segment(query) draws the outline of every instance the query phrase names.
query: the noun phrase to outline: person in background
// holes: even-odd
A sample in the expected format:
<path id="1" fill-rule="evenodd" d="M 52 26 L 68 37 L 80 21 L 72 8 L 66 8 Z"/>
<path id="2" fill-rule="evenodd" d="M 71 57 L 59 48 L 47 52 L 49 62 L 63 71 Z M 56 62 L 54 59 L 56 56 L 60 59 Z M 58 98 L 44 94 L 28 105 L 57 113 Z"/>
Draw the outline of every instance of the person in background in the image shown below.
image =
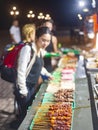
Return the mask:
<path id="1" fill-rule="evenodd" d="M 12 44 L 17 44 L 21 42 L 21 35 L 20 31 L 19 24 L 18 20 L 15 19 L 12 24 L 12 25 L 9 30 L 9 31 L 11 38 Z"/>
<path id="2" fill-rule="evenodd" d="M 45 27 L 38 28 L 36 32 L 36 40 L 35 37 L 35 26 L 30 24 L 29 26 L 28 24 L 23 27 L 23 33 L 25 37 L 24 41 L 25 41 L 27 45 L 26 45 L 21 49 L 20 54 L 18 60 L 17 76 L 17 80 L 16 87 L 17 88 L 14 93 L 16 93 L 16 97 L 19 105 L 20 105 L 21 111 L 19 119 L 20 119 L 20 123 L 23 120 L 27 112 L 28 106 L 30 106 L 31 105 L 34 98 L 34 95 L 36 91 L 36 84 L 37 84 L 41 73 L 47 75 L 51 80 L 52 76 L 47 70 L 42 66 L 44 66 L 42 54 L 42 49 L 47 47 L 49 45 L 51 38 L 51 30 L 50 32 L 49 28 Z M 30 61 L 31 53 L 31 49 L 29 45 L 27 43 L 31 44 L 34 52 L 33 57 L 35 53 L 36 55 L 36 56 L 35 60 L 27 77 L 26 76 L 27 67 Z"/>
<path id="3" fill-rule="evenodd" d="M 42 25 L 43 26 L 50 28 L 49 29 L 52 33 L 51 40 L 49 46 L 47 46 L 45 50 L 48 52 L 53 53 L 57 53 L 58 51 L 57 42 L 57 38 L 54 34 L 53 32 L 54 30 L 54 23 L 52 19 L 48 20 L 45 20 Z M 54 67 L 56 66 L 57 62 L 57 60 L 55 58 L 47 57 L 45 58 L 44 59 L 44 65 L 46 69 L 50 72 L 52 72 Z"/>

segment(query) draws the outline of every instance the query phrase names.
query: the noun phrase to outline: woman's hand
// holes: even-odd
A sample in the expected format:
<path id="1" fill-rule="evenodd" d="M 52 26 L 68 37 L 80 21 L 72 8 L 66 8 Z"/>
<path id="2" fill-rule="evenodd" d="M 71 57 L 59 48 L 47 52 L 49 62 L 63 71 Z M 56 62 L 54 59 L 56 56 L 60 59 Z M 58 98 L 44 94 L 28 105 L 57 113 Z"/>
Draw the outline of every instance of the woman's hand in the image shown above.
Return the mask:
<path id="1" fill-rule="evenodd" d="M 27 97 L 27 94 L 21 94 L 21 98 L 23 98 Z"/>
<path id="2" fill-rule="evenodd" d="M 53 80 L 54 78 L 52 75 L 48 77 L 49 80 Z"/>

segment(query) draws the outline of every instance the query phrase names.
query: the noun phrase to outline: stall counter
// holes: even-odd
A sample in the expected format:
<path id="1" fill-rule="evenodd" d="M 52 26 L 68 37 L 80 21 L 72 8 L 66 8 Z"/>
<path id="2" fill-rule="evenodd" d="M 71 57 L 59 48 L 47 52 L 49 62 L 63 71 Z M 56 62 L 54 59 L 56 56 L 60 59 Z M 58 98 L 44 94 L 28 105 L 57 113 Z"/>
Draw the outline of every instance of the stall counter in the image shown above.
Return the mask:
<path id="1" fill-rule="evenodd" d="M 72 125 L 71 130 L 98 130 L 98 129 L 94 129 L 93 124 L 92 114 L 91 109 L 91 104 L 90 100 L 91 100 L 90 98 L 89 89 L 87 75 L 84 79 L 83 77 L 81 78 L 77 77 L 75 80 L 75 105 L 73 117 L 72 121 Z M 38 107 L 42 102 L 43 96 L 44 98 L 44 92 L 45 94 L 48 84 L 49 83 L 43 83 L 40 88 L 36 96 L 35 95 L 35 99 L 32 104 L 29 110 L 28 111 L 26 116 L 19 128 L 18 130 L 28 130 L 30 127 L 32 121 L 38 109 Z M 77 69 L 76 76 L 77 74 L 80 70 L 79 70 L 77 66 Z M 33 130 L 33 128 L 31 129 Z"/>
<path id="2" fill-rule="evenodd" d="M 72 125 L 72 130 L 93 130 L 92 118 L 91 111 L 90 100 L 88 87 L 87 78 L 82 78 L 84 79 L 76 79 L 76 83 L 75 98 L 75 102 L 76 106 L 74 110 L 74 115 Z M 18 130 L 28 130 L 29 127 L 33 118 L 35 113 L 36 113 L 37 109 L 35 106 L 39 106 L 41 103 L 42 99 L 47 87 L 47 83 L 45 83 L 41 85 L 40 89 L 35 98 L 34 102 L 33 102 L 31 107 L 28 111 L 27 115 L 24 120 L 20 126 Z"/>

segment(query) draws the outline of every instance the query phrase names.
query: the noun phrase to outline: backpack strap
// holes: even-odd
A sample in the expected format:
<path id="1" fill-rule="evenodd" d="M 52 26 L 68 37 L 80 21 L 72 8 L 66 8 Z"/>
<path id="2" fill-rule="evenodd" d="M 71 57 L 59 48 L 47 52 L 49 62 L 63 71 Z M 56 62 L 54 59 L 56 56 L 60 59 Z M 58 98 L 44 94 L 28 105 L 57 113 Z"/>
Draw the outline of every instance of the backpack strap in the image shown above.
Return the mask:
<path id="1" fill-rule="evenodd" d="M 31 49 L 31 59 L 28 65 L 26 73 L 26 77 L 27 77 L 31 69 L 33 64 L 34 64 L 37 54 L 33 49 L 32 46 L 33 45 L 29 43 L 25 43 L 29 45 L 30 45 Z"/>
<path id="2" fill-rule="evenodd" d="M 26 43 L 25 41 L 24 46 L 27 45 L 29 45 L 31 49 L 31 55 L 30 60 L 27 67 L 26 76 L 27 77 L 32 67 L 32 66 L 34 63 L 37 55 L 35 51 L 33 50 L 32 45 L 31 43 L 27 42 Z"/>
<path id="3" fill-rule="evenodd" d="M 31 69 L 33 64 L 34 64 L 36 57 L 37 54 L 34 52 L 33 58 L 31 60 L 27 68 L 26 77 L 27 77 Z"/>
<path id="4" fill-rule="evenodd" d="M 26 41 L 25 45 L 29 45 L 31 49 L 31 54 L 29 64 L 34 54 L 34 49 L 33 51 L 32 44 L 27 42 Z"/>

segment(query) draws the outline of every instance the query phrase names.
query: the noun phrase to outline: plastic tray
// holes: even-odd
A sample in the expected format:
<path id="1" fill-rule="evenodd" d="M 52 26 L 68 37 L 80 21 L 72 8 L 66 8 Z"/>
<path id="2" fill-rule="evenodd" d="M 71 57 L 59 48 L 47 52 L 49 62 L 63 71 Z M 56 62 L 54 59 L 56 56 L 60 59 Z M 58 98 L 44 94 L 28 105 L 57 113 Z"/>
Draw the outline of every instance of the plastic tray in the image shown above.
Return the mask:
<path id="1" fill-rule="evenodd" d="M 47 112 L 48 111 L 48 108 L 50 104 L 54 104 L 53 99 L 54 99 L 53 94 L 49 93 L 45 93 L 44 97 L 42 101 L 42 105 L 46 105 L 47 103 L 47 109 L 45 110 L 44 111 L 44 112 Z M 43 112 L 43 111 L 41 108 L 40 107 L 34 117 L 34 119 L 33 119 L 29 128 L 29 130 L 33 130 L 34 124 L 35 121 L 39 114 L 39 112 Z M 76 105 L 75 104 L 75 93 L 73 94 L 74 102 L 72 104 L 72 122 L 71 129 L 69 130 L 72 130 L 73 120 L 74 114 L 74 110 Z"/>

